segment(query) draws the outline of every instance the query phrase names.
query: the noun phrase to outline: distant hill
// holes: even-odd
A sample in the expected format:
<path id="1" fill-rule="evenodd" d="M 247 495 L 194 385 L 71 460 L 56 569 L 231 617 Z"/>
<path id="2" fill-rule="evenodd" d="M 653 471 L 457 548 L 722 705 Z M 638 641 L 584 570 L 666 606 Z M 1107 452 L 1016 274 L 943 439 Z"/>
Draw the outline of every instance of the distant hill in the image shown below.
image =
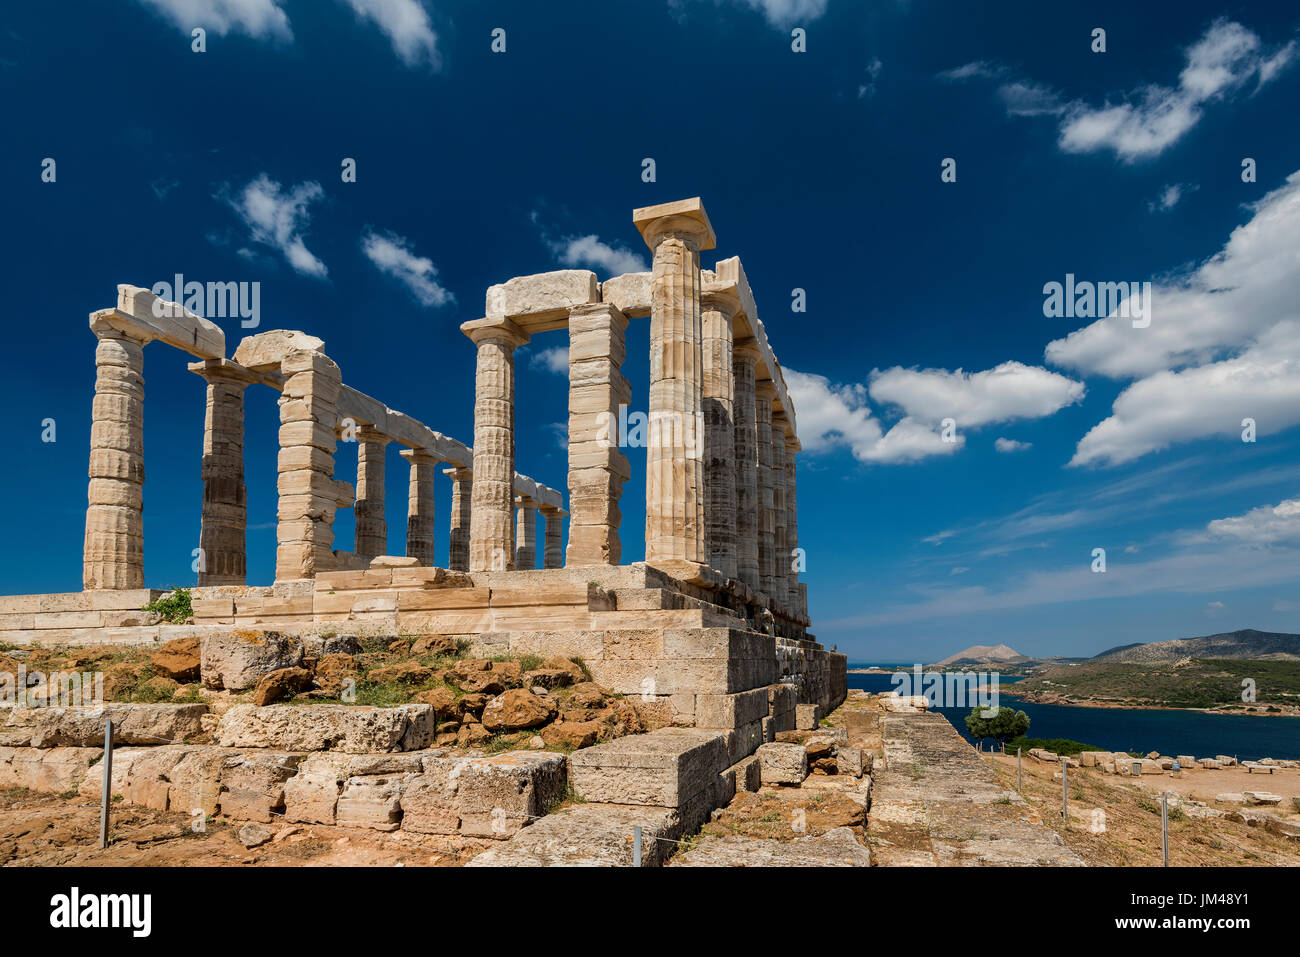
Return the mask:
<path id="1" fill-rule="evenodd" d="M 936 663 L 939 666 L 963 664 L 1014 663 L 1028 660 L 1025 656 L 1004 644 L 993 646 L 975 645 L 958 652 Z"/>
<path id="2" fill-rule="evenodd" d="M 1271 633 L 1250 629 L 1196 638 L 1166 640 L 1157 642 L 1121 646 L 1102 652 L 1090 660 L 1095 662 L 1134 663 L 1168 661 L 1186 658 L 1211 659 L 1216 658 L 1294 660 L 1300 659 L 1300 634 Z"/>

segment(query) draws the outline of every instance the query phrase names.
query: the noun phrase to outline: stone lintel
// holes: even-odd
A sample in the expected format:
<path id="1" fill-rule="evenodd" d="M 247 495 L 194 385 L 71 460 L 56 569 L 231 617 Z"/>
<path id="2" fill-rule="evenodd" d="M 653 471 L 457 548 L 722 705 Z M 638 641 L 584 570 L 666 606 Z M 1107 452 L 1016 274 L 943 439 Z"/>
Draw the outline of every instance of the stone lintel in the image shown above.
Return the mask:
<path id="1" fill-rule="evenodd" d="M 595 273 L 589 270 L 569 269 L 513 278 L 504 283 L 489 287 L 486 296 L 486 316 L 494 318 L 504 317 L 511 319 L 528 335 L 564 328 L 567 324 L 569 313 L 573 307 L 600 301 L 600 289 Z"/>

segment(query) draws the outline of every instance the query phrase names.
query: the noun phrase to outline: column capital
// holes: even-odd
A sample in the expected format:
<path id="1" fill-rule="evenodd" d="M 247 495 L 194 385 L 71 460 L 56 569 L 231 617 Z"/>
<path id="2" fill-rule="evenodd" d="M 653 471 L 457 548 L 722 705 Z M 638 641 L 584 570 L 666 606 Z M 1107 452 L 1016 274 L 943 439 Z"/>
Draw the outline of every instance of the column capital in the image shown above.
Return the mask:
<path id="1" fill-rule="evenodd" d="M 210 383 L 217 381 L 229 382 L 246 386 L 262 382 L 262 376 L 228 359 L 223 358 L 204 360 L 187 364 L 187 369 Z"/>
<path id="2" fill-rule="evenodd" d="M 559 518 L 566 517 L 569 513 L 562 508 L 544 505 L 539 507 L 539 511 L 547 518 Z"/>
<path id="3" fill-rule="evenodd" d="M 742 360 L 752 367 L 756 366 L 762 356 L 756 339 L 751 336 L 735 339 L 733 347 L 733 361 Z"/>
<path id="4" fill-rule="evenodd" d="M 473 475 L 473 471 L 472 467 L 466 466 L 454 466 L 454 467 L 443 470 L 443 474 L 456 481 L 472 480 Z"/>
<path id="5" fill-rule="evenodd" d="M 521 508 L 537 509 L 540 504 L 529 496 L 523 494 L 514 496 L 514 503 L 516 507 Z"/>
<path id="6" fill-rule="evenodd" d="M 363 423 L 358 425 L 357 430 L 357 438 L 358 442 L 367 443 L 380 443 L 385 445 L 393 441 L 391 437 L 379 430 L 372 424 Z"/>
<path id="7" fill-rule="evenodd" d="M 733 281 L 715 281 L 707 281 L 702 285 L 701 304 L 703 309 L 716 311 L 721 313 L 730 321 L 735 315 L 744 311 L 737 284 Z"/>
<path id="8" fill-rule="evenodd" d="M 511 320 L 500 317 L 490 317 L 470 321 L 461 325 L 461 331 L 477 345 L 493 342 L 498 342 L 513 349 L 528 342 L 530 338 L 529 334 Z"/>
<path id="9" fill-rule="evenodd" d="M 766 402 L 770 402 L 776 399 L 778 395 L 777 390 L 773 382 L 769 379 L 761 379 L 756 381 L 755 386 L 755 393 L 758 399 Z M 784 411 L 778 413 L 775 409 L 774 414 L 784 415 Z"/>
<path id="10" fill-rule="evenodd" d="M 802 446 L 800 441 L 796 435 L 788 431 L 786 432 L 786 448 L 788 453 L 794 453 L 802 451 Z"/>
<path id="11" fill-rule="evenodd" d="M 442 460 L 434 453 L 426 449 L 420 448 L 404 448 L 398 453 L 404 458 L 414 465 L 435 465 Z"/>
<path id="12" fill-rule="evenodd" d="M 655 249 L 665 238 L 674 237 L 681 239 L 697 251 L 710 250 L 716 247 L 716 237 L 700 197 L 687 199 L 635 209 L 633 213 L 633 221 L 650 249 Z"/>

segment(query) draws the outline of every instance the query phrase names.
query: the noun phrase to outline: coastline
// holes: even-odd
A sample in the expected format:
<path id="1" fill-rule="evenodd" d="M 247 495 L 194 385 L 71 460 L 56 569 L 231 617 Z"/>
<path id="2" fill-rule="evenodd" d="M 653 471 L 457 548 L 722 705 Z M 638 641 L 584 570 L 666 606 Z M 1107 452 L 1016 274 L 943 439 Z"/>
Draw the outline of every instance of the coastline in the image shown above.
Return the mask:
<path id="1" fill-rule="evenodd" d="M 1276 705 L 1282 710 L 1271 712 L 1252 709 L 1204 708 L 1184 708 L 1140 700 L 1112 701 L 1083 700 L 1064 695 L 1046 694 L 999 689 L 999 695 L 1038 704 L 1096 708 L 1101 709 L 1134 709 L 1258 717 L 1300 717 L 1300 707 L 1289 705 Z"/>

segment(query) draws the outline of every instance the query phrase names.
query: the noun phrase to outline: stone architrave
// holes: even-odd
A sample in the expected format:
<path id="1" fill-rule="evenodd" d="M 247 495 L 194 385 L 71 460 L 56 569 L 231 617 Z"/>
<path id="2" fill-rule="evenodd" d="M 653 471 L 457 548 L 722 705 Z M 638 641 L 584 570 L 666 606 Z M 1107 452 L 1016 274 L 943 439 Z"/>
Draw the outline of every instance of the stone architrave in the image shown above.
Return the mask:
<path id="1" fill-rule="evenodd" d="M 630 385 L 619 369 L 625 358 L 625 331 L 628 319 L 610 303 L 598 303 L 573 307 L 569 320 L 569 380 L 568 483 L 571 514 L 566 566 L 618 565 L 621 557 L 619 501 L 624 483 L 630 476 L 630 464 L 619 447 L 619 410 L 630 401 Z"/>
<path id="2" fill-rule="evenodd" d="M 515 570 L 533 570 L 536 564 L 536 502 L 525 496 L 518 496 L 516 500 L 516 524 L 514 566 Z"/>
<path id="3" fill-rule="evenodd" d="M 473 476 L 473 469 L 463 467 L 455 467 L 444 470 L 444 474 L 449 476 L 452 482 L 452 499 L 449 535 L 449 557 L 448 564 L 450 569 L 460 571 L 469 571 L 469 550 Z"/>
<path id="4" fill-rule="evenodd" d="M 422 449 L 403 449 L 400 454 L 409 462 L 406 556 L 418 559 L 422 566 L 435 567 L 435 491 L 434 482 L 438 460 L 432 453 Z"/>
<path id="5" fill-rule="evenodd" d="M 353 486 L 333 477 L 338 423 L 337 401 L 342 382 L 339 368 L 328 356 L 316 351 L 297 350 L 289 353 L 280 365 L 285 381 L 280 401 L 280 425 L 279 435 L 276 581 L 312 578 L 319 572 L 334 569 L 332 524 L 337 508 L 353 503 Z"/>
<path id="6" fill-rule="evenodd" d="M 516 324 L 506 318 L 487 318 L 464 323 L 461 329 L 477 346 L 474 446 L 469 571 L 507 571 L 513 566 L 514 442 L 514 351 L 530 338 Z"/>
<path id="7" fill-rule="evenodd" d="M 702 341 L 700 252 L 714 248 L 715 237 L 702 203 L 695 198 L 635 210 L 633 220 L 653 254 L 650 347 L 649 431 L 647 439 L 647 474 L 645 559 L 649 564 L 662 559 L 707 563 L 704 520 L 704 449 L 702 395 Z"/>
<path id="8" fill-rule="evenodd" d="M 389 438 L 372 427 L 363 425 L 357 431 L 358 458 L 356 490 L 354 555 L 367 560 L 387 554 L 387 525 L 385 515 L 385 470 L 386 450 Z"/>
<path id="9" fill-rule="evenodd" d="M 543 567 L 548 569 L 562 567 L 563 557 L 562 541 L 563 529 L 563 518 L 567 514 L 564 510 L 552 507 L 543 507 L 541 511 L 545 519 Z"/>
<path id="10" fill-rule="evenodd" d="M 143 589 L 143 494 L 144 472 L 143 447 L 143 347 L 147 342 L 106 324 L 94 330 L 97 336 L 95 394 L 93 398 L 87 511 L 83 555 L 83 584 L 85 589 Z"/>
<path id="11" fill-rule="evenodd" d="M 741 305 L 734 283 L 719 284 L 706 283 L 702 299 L 703 373 L 702 396 L 705 430 L 705 524 L 709 563 L 727 579 L 738 578 L 736 511 L 735 385 L 732 320 Z"/>
<path id="12" fill-rule="evenodd" d="M 760 354 L 756 341 L 751 337 L 735 341 L 733 356 L 734 381 L 736 528 L 738 578 L 757 593 L 761 587 L 759 568 L 759 545 L 761 500 L 758 483 L 759 461 L 756 414 L 755 376 Z"/>
<path id="13" fill-rule="evenodd" d="M 246 583 L 246 538 L 247 508 L 243 453 L 244 433 L 244 394 L 247 386 L 257 380 L 256 376 L 228 360 L 208 360 L 188 367 L 206 381 L 206 410 L 202 465 L 203 495 L 200 538 L 201 558 L 197 581 L 200 586 L 219 585 L 242 585 Z"/>
<path id="14" fill-rule="evenodd" d="M 769 379 L 755 381 L 755 415 L 758 455 L 758 554 L 760 591 L 771 599 L 775 597 L 774 583 L 775 567 L 775 533 L 774 496 L 772 473 L 773 458 L 771 445 L 772 429 L 771 421 L 772 402 L 777 392 Z"/>

